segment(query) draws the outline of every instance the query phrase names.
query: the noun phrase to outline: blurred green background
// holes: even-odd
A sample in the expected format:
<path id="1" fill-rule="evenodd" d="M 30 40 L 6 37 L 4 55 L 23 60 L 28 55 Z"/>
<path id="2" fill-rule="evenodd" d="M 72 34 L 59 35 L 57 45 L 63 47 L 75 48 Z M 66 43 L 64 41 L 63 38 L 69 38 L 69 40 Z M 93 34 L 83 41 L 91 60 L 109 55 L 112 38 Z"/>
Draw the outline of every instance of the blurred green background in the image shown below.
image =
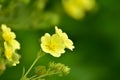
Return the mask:
<path id="1" fill-rule="evenodd" d="M 19 80 L 22 74 L 22 70 L 24 66 L 27 70 L 35 58 L 40 48 L 40 39 L 46 32 L 51 34 L 54 33 L 54 26 L 56 25 L 68 34 L 69 38 L 74 41 L 75 48 L 73 52 L 66 50 L 66 53 L 64 54 L 59 58 L 55 58 L 50 55 L 49 54 L 40 59 L 36 65 L 46 65 L 51 61 L 59 62 L 63 63 L 71 68 L 71 71 L 69 75 L 61 77 L 55 76 L 46 77 L 46 80 L 120 80 L 120 4 L 120 0 L 96 0 L 97 5 L 98 9 L 96 11 L 92 12 L 88 12 L 84 18 L 79 20 L 76 20 L 68 16 L 65 12 L 62 6 L 61 0 L 0 0 L 0 4 L 2 5 L 0 9 L 0 24 L 5 24 L 11 27 L 16 34 L 17 35 L 17 39 L 21 44 L 21 50 L 17 52 L 19 52 L 21 56 L 20 63 L 15 67 L 7 67 L 7 68 L 4 73 L 0 76 L 0 80 Z M 34 70 L 34 68 L 31 73 L 32 75 Z M 39 1 L 44 1 L 42 2 L 37 2 Z"/>

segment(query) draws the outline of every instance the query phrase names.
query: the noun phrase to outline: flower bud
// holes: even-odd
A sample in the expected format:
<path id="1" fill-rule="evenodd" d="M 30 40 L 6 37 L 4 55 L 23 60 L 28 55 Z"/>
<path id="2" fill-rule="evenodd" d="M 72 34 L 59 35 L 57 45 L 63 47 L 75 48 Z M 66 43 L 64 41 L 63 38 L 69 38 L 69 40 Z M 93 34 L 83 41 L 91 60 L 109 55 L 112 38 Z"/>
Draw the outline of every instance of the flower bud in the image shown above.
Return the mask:
<path id="1" fill-rule="evenodd" d="M 70 72 L 70 68 L 69 67 L 64 65 L 65 64 L 58 63 L 50 62 L 49 67 L 51 70 L 52 71 L 54 72 L 52 73 L 58 73 L 60 75 L 65 75 L 69 73 Z"/>
<path id="2" fill-rule="evenodd" d="M 35 72 L 37 75 L 38 76 L 45 74 L 47 71 L 46 72 L 46 67 L 44 66 L 38 66 L 37 68 L 36 66 Z"/>

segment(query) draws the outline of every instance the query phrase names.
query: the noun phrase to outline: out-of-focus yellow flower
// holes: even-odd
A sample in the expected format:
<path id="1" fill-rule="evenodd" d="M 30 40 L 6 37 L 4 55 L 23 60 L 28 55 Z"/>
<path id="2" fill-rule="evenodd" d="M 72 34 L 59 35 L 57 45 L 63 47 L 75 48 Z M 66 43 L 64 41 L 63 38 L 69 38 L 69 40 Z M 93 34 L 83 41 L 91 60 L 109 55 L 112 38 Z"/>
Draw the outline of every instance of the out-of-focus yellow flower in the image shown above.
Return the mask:
<path id="1" fill-rule="evenodd" d="M 74 46 L 73 47 L 73 42 L 69 39 L 68 38 L 67 34 L 62 32 L 62 30 L 57 28 L 58 27 L 55 27 L 56 33 L 51 36 L 49 36 L 51 35 L 47 33 L 42 37 L 41 38 L 41 47 L 43 51 L 50 54 L 55 57 L 60 57 L 62 53 L 63 54 L 65 51 L 64 49 L 67 48 L 71 50 L 73 50 Z"/>
<path id="2" fill-rule="evenodd" d="M 67 14 L 76 19 L 81 19 L 85 16 L 85 12 L 88 11 L 93 10 L 91 9 L 95 8 L 96 4 L 95 0 L 62 0 L 63 6 Z"/>
<path id="3" fill-rule="evenodd" d="M 12 30 L 4 24 L 1 25 L 2 32 L 2 36 L 4 40 L 4 51 L 5 49 L 4 53 L 5 51 L 5 55 L 7 59 L 7 60 L 13 63 L 13 65 L 14 67 L 17 63 L 18 65 L 19 59 L 21 57 L 16 56 L 17 60 L 16 62 L 13 58 L 13 56 L 16 52 L 15 53 L 16 49 L 20 49 L 20 44 L 16 39 L 15 41 L 16 36 L 14 32 L 10 31 Z M 17 53 L 16 55 L 18 55 Z M 15 57 L 14 56 L 14 58 L 15 58 Z"/>

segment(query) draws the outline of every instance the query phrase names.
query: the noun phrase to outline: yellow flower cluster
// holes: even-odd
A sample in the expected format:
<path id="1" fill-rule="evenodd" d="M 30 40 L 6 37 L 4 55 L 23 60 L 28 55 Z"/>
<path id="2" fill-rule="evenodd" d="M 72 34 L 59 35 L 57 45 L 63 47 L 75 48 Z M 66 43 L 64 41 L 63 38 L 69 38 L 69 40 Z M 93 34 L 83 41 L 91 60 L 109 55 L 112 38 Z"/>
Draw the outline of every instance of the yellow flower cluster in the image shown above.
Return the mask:
<path id="1" fill-rule="evenodd" d="M 95 0 L 62 0 L 63 6 L 67 14 L 76 19 L 81 19 L 85 16 L 85 12 L 88 11 L 93 10 L 91 9 L 95 8 L 96 4 Z"/>
<path id="2" fill-rule="evenodd" d="M 13 66 L 17 66 L 15 65 L 20 63 L 19 62 L 20 55 L 15 52 L 17 51 L 15 50 L 20 49 L 20 44 L 16 39 L 15 41 L 16 36 L 14 32 L 12 32 L 10 28 L 9 28 L 4 24 L 1 25 L 2 32 L 2 36 L 4 40 L 4 50 L 6 51 L 4 51 L 6 59 L 10 62 L 11 62 Z"/>
<path id="3" fill-rule="evenodd" d="M 47 33 L 42 37 L 41 38 L 41 47 L 43 51 L 50 54 L 55 57 L 60 57 L 61 55 L 61 54 L 65 53 L 65 50 L 63 49 L 67 48 L 71 50 L 73 50 L 74 46 L 73 47 L 73 42 L 69 39 L 66 33 L 62 32 L 62 30 L 57 28 L 57 25 L 55 28 L 55 34 L 52 35 L 52 36 L 48 33 Z"/>

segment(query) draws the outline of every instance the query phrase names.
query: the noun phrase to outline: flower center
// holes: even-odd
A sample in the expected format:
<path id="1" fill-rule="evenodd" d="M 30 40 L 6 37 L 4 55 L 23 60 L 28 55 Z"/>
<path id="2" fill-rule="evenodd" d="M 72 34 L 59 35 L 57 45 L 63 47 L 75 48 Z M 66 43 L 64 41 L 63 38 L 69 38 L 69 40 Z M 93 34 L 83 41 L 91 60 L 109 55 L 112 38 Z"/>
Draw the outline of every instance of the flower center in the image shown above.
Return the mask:
<path id="1" fill-rule="evenodd" d="M 46 46 L 49 50 L 53 52 L 54 50 L 55 52 L 55 45 L 53 44 L 49 44 L 51 45 L 46 45 Z"/>

